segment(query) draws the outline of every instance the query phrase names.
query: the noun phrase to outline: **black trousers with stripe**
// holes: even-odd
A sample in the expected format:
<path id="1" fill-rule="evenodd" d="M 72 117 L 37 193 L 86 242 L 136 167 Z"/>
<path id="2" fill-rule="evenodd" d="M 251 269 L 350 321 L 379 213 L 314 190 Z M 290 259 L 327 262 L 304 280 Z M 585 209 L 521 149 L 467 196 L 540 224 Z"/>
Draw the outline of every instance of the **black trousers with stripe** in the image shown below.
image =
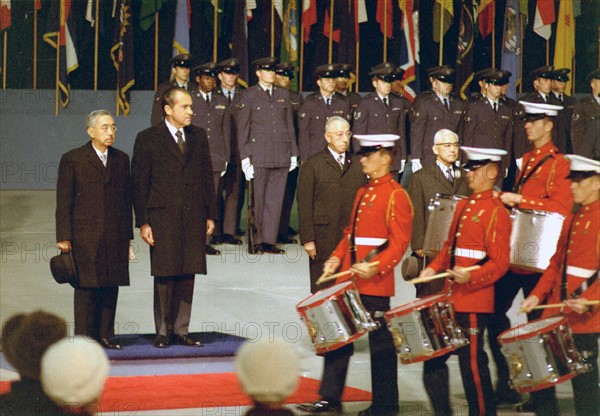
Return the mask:
<path id="1" fill-rule="evenodd" d="M 470 416 L 496 415 L 495 398 L 488 365 L 488 357 L 483 348 L 483 337 L 490 314 L 474 313 L 460 313 L 456 312 L 455 316 L 458 323 L 464 330 L 471 343 L 452 352 L 458 356 L 462 381 L 468 404 L 468 412 Z M 424 362 L 423 381 L 436 416 L 467 413 L 464 411 L 453 410 L 450 402 L 449 379 L 449 374 L 446 362 L 451 354 L 446 355 L 428 360 Z"/>

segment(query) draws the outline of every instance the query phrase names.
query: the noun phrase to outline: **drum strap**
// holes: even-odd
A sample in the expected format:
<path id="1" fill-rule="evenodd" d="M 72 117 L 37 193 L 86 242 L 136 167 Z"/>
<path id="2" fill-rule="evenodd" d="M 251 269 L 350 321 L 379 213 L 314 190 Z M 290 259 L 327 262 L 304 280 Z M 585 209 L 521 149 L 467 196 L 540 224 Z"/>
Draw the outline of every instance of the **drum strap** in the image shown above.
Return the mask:
<path id="1" fill-rule="evenodd" d="M 457 241 L 456 235 L 459 228 L 460 224 L 463 214 L 464 211 L 469 204 L 465 203 L 461 209 L 457 218 L 456 226 L 455 227 L 452 235 L 454 236 L 452 246 L 449 253 L 450 257 L 450 269 L 453 269 L 455 265 L 455 256 L 454 254 L 456 249 Z"/>
<path id="2" fill-rule="evenodd" d="M 355 225 L 357 214 L 362 202 L 363 195 L 358 202 L 354 215 L 354 222 L 351 233 L 350 240 L 350 246 L 351 264 L 355 264 L 357 262 L 356 255 L 357 245 L 356 247 Z M 368 262 L 372 259 L 378 254 L 384 250 L 388 247 L 388 240 L 386 242 L 375 248 L 368 253 L 366 257 L 361 260 L 361 262 Z"/>
<path id="3" fill-rule="evenodd" d="M 538 162 L 530 172 L 526 175 L 525 174 L 525 167 L 522 174 L 517 182 L 513 188 L 513 192 L 515 193 L 519 193 L 521 189 L 521 188 L 530 178 L 536 171 L 539 167 L 543 165 L 547 160 L 551 158 L 551 154 L 548 154 Z"/>

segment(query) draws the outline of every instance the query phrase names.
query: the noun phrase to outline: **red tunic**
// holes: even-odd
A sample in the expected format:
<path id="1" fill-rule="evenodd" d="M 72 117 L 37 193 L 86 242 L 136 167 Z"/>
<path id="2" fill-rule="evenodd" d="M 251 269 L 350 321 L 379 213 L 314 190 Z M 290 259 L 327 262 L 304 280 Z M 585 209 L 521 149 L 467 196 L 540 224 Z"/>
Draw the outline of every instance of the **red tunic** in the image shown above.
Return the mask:
<path id="1" fill-rule="evenodd" d="M 557 251 L 551 260 L 548 268 L 543 274 L 540 280 L 531 294 L 536 296 L 542 301 L 547 298 L 547 304 L 561 303 L 561 293 L 562 275 L 566 255 L 567 279 L 567 292 L 568 296 L 599 271 L 600 265 L 600 200 L 593 203 L 582 207 L 565 221 L 558 244 Z M 573 333 L 600 333 L 600 310 L 599 306 L 594 306 L 591 311 L 583 314 L 578 314 L 567 308 L 562 312 L 568 317 Z M 600 300 L 600 284 L 597 278 L 579 297 L 589 300 Z M 560 309 L 545 309 L 542 317 L 556 315 Z M 568 233 L 570 223 L 572 223 L 570 239 Z"/>
<path id="2" fill-rule="evenodd" d="M 483 259 L 487 257 L 480 269 L 470 272 L 471 277 L 469 282 L 462 284 L 453 283 L 449 280 L 446 281 L 446 289 L 451 289 L 451 296 L 456 312 L 489 313 L 494 312 L 494 282 L 504 275 L 508 269 L 510 260 L 510 243 L 511 221 L 509 214 L 500 200 L 493 197 L 493 190 L 474 194 L 468 199 L 460 201 L 456 209 L 450 228 L 447 241 L 439 254 L 428 266 L 440 273 L 450 268 L 450 251 L 456 237 L 455 260 L 455 266 L 466 267 L 476 265 Z M 458 218 L 462 214 L 456 235 L 455 233 Z"/>
<path id="3" fill-rule="evenodd" d="M 360 262 L 374 249 L 387 240 L 389 245 L 382 251 L 372 258 L 369 262 L 379 261 L 378 267 L 379 273 L 368 280 L 359 278 L 355 280 L 359 293 L 374 296 L 390 297 L 395 294 L 394 275 L 394 267 L 400 262 L 410 243 L 413 214 L 413 207 L 408 195 L 402 186 L 397 183 L 390 174 L 377 179 L 372 179 L 357 192 L 349 225 L 344 230 L 342 239 L 331 255 L 342 259 L 341 270 L 348 270 L 351 265 L 350 245 L 352 229 L 354 225 L 356 247 L 356 261 Z M 338 279 L 337 283 L 351 279 L 347 275 Z"/>

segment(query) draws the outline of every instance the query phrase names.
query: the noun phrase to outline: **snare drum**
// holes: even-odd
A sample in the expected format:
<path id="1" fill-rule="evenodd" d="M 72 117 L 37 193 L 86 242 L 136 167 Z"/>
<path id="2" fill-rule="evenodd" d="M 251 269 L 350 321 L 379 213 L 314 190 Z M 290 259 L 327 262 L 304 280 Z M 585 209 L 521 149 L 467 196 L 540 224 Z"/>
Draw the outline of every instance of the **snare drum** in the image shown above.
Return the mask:
<path id="1" fill-rule="evenodd" d="M 551 258 L 555 253 L 563 222 L 565 217 L 557 213 L 542 211 L 530 210 L 522 210 L 514 208 L 511 210 L 512 228 L 510 243 L 511 250 L 510 257 L 510 262 L 512 266 L 537 272 L 543 272 L 548 266 Z"/>
<path id="2" fill-rule="evenodd" d="M 426 255 L 433 255 L 440 251 L 448 237 L 448 234 L 454 213 L 459 201 L 465 198 L 458 196 L 436 194 L 436 197 L 431 199 L 428 209 L 429 213 L 423 244 L 423 250 Z"/>
<path id="3" fill-rule="evenodd" d="M 420 299 L 398 307 L 386 312 L 385 319 L 392 334 L 395 347 L 401 362 L 405 364 L 423 361 L 446 354 L 469 343 L 462 330 L 455 320 L 453 306 L 448 294 L 437 294 Z"/>
<path id="4" fill-rule="evenodd" d="M 580 374 L 589 371 L 590 365 L 585 363 L 573 343 L 571 331 L 566 318 L 558 316 L 535 320 L 518 326 L 502 333 L 498 338 L 503 353 L 509 366 L 511 382 L 514 388 L 521 392 L 530 392 L 544 389 L 571 379 Z"/>
<path id="5" fill-rule="evenodd" d="M 362 304 L 358 290 L 353 282 L 342 282 L 314 294 L 297 304 L 296 308 L 306 325 L 317 354 L 321 354 L 335 350 L 356 340 L 368 332 L 378 328 L 379 324 L 371 318 L 369 313 Z"/>

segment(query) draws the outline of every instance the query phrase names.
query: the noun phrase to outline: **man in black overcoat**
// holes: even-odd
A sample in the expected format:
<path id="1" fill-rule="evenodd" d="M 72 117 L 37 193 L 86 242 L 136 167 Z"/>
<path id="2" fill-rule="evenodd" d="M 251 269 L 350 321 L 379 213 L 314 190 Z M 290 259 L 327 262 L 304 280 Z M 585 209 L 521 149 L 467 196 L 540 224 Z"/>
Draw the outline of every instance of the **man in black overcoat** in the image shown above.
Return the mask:
<path id="1" fill-rule="evenodd" d="M 188 346 L 202 346 L 200 342 L 188 337 L 194 286 L 194 274 L 207 274 L 205 248 L 207 240 L 215 229 L 214 220 L 218 214 L 215 205 L 210 154 L 205 130 L 191 124 L 193 114 L 192 107 L 192 98 L 189 92 L 179 87 L 173 87 L 165 92 L 163 99 L 164 121 L 139 133 L 136 138 L 132 163 L 132 177 L 136 226 L 140 228 L 141 238 L 150 245 L 151 261 L 151 273 L 154 277 L 154 315 L 156 328 L 155 347 L 164 349 L 171 342 Z"/>
<path id="2" fill-rule="evenodd" d="M 112 146 L 115 140 L 116 128 L 113 118 L 107 110 L 95 110 L 88 115 L 86 121 L 87 132 L 91 140 L 83 146 L 65 153 L 60 160 L 57 184 L 56 233 L 59 249 L 63 252 L 73 251 L 73 256 L 78 272 L 78 282 L 75 286 L 74 302 L 75 334 L 91 336 L 106 348 L 121 349 L 120 345 L 112 341 L 118 292 L 118 287 L 129 285 L 128 257 L 130 241 L 133 237 L 130 189 L 130 168 L 128 155 Z"/>

